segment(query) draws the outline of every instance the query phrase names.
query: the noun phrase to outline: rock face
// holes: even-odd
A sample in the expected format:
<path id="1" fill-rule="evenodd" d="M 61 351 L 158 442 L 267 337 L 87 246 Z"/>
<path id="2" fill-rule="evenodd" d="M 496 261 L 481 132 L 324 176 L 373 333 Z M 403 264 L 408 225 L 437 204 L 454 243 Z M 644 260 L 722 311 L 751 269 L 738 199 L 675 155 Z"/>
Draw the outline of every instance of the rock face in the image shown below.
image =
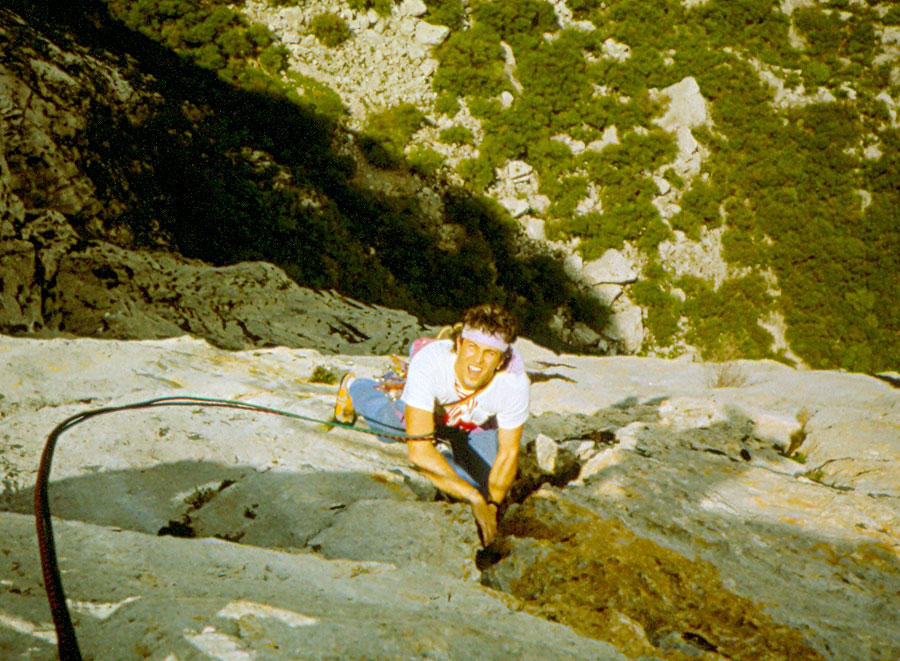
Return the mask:
<path id="1" fill-rule="evenodd" d="M 0 290 L 0 308 L 6 329 L 19 332 L 63 332 L 77 335 L 127 339 L 173 337 L 187 332 L 229 349 L 277 345 L 314 347 L 324 352 L 359 353 L 387 353 L 401 350 L 426 330 L 410 314 L 355 302 L 332 292 L 319 292 L 297 286 L 280 268 L 259 261 L 217 268 L 160 251 L 156 253 L 129 251 L 104 242 L 83 243 L 59 213 L 49 212 L 23 227 L 23 239 L 0 241 L 0 272 L 4 273 Z"/>
<path id="2" fill-rule="evenodd" d="M 503 512 L 499 539 L 481 552 L 468 506 L 436 499 L 430 483 L 407 465 L 405 448 L 361 433 L 253 411 L 189 406 L 132 410 L 97 417 L 64 433 L 57 446 L 50 491 L 62 577 L 83 653 L 92 658 L 348 658 L 470 658 L 474 648 L 485 658 L 716 658 L 885 659 L 900 655 L 896 594 L 900 588 L 900 391 L 875 378 L 834 372 L 796 371 L 774 362 L 740 362 L 729 366 L 622 357 L 597 358 L 557 355 L 520 340 L 532 384 L 533 413 L 523 436 L 519 475 Z M 42 586 L 32 516 L 32 486 L 44 439 L 52 427 L 74 413 L 162 396 L 199 395 L 259 404 L 317 420 L 330 418 L 335 388 L 310 381 L 316 367 L 375 375 L 390 362 L 384 357 L 338 355 L 280 347 L 234 353 L 188 338 L 142 341 L 0 338 L 0 597 L 0 651 L 4 658 L 55 658 L 54 635 Z"/>
<path id="3" fill-rule="evenodd" d="M 325 352 L 356 353 L 387 353 L 401 350 L 426 331 L 411 315 L 398 311 L 357 303 L 332 292 L 318 292 L 297 286 L 282 270 L 261 261 L 216 268 L 197 262 L 189 264 L 166 253 L 137 253 L 106 245 L 93 246 L 64 256 L 57 273 L 53 304 L 47 304 L 47 314 L 52 326 L 77 335 L 118 338 L 169 337 L 187 333 L 204 338 L 221 347 L 233 349 L 276 345 L 313 347 Z"/>
<path id="4" fill-rule="evenodd" d="M 434 101 L 435 94 L 429 80 L 439 64 L 431 56 L 431 47 L 443 42 L 451 32 L 449 28 L 425 22 L 420 18 L 428 9 L 422 2 L 405 2 L 397 6 L 393 16 L 381 17 L 374 10 L 354 12 L 346 3 L 327 2 L 301 3 L 297 6 L 274 9 L 268 2 L 250 1 L 241 10 L 251 21 L 264 23 L 275 33 L 281 35 L 291 54 L 293 69 L 325 83 L 337 92 L 350 110 L 348 121 L 352 128 L 361 128 L 370 109 L 384 109 L 406 101 L 424 107 Z M 354 36 L 336 48 L 325 46 L 309 33 L 312 19 L 329 10 L 346 20 Z"/>

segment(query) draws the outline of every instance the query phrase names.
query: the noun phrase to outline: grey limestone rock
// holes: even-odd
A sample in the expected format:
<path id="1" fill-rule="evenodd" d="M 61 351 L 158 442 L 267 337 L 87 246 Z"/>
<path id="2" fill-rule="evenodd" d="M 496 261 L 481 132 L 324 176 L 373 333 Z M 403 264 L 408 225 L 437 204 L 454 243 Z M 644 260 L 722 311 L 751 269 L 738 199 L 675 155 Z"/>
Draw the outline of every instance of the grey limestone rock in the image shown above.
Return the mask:
<path id="1" fill-rule="evenodd" d="M 794 370 L 772 362 L 741 361 L 744 379 L 725 388 L 709 385 L 711 366 L 663 359 L 557 355 L 521 339 L 518 345 L 532 379 L 532 412 L 523 435 L 518 478 L 504 508 L 497 542 L 480 552 L 468 505 L 438 500 L 427 479 L 410 468 L 403 445 L 383 443 L 357 430 L 326 430 L 314 421 L 331 417 L 335 387 L 310 381 L 316 366 L 370 374 L 386 367 L 386 358 L 277 347 L 228 352 L 187 336 L 163 340 L 34 339 L 5 337 L 0 346 L 6 369 L 0 371 L 0 555 L 0 650 L 51 659 L 53 637 L 33 541 L 32 486 L 44 436 L 66 415 L 166 395 L 200 394 L 266 405 L 312 418 L 312 422 L 252 412 L 194 406 L 130 411 L 91 419 L 60 439 L 50 494 L 65 585 L 85 651 L 100 658 L 128 657 L 136 648 L 149 657 L 238 654 L 271 658 L 470 658 L 472 649 L 489 658 L 665 658 L 702 653 L 733 658 L 883 659 L 897 657 L 898 523 L 896 445 L 900 395 L 889 383 L 862 375 Z M 557 449 L 554 464 L 539 461 L 538 440 Z"/>

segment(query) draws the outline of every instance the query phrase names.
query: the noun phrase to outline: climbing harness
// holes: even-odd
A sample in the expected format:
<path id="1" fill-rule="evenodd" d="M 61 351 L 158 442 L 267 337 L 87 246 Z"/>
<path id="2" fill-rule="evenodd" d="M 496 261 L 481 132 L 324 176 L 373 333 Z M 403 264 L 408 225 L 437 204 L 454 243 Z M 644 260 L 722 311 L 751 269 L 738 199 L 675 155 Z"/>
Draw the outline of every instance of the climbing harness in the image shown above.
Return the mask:
<path id="1" fill-rule="evenodd" d="M 71 416 L 56 426 L 48 436 L 41 458 L 35 484 L 34 507 L 39 550 L 45 587 L 57 635 L 57 647 L 61 661 L 78 661 L 82 658 L 62 587 L 56 553 L 49 505 L 48 486 L 54 450 L 60 436 L 72 427 L 96 416 L 122 411 L 169 406 L 196 407 L 200 406 L 235 409 L 267 413 L 361 432 L 373 435 L 406 441 L 432 439 L 432 434 L 412 435 L 360 428 L 333 420 L 327 421 L 290 412 L 241 401 L 191 396 L 167 396 L 129 404 L 94 409 Z"/>

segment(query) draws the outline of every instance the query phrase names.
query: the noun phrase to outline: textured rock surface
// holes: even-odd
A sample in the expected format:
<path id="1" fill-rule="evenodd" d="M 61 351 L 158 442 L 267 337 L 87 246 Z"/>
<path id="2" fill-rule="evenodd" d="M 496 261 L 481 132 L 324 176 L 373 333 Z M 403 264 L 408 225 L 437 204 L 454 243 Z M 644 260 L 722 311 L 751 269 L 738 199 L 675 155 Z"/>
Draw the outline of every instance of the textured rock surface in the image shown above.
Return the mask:
<path id="1" fill-rule="evenodd" d="M 884 381 L 852 373 L 796 371 L 773 362 L 736 362 L 724 388 L 722 366 L 653 359 L 559 356 L 523 341 L 520 346 L 533 382 L 533 418 L 526 424 L 519 475 L 503 518 L 501 535 L 489 554 L 480 552 L 468 507 L 436 499 L 432 486 L 407 465 L 405 448 L 358 433 L 261 413 L 190 406 L 129 411 L 93 419 L 62 436 L 54 462 L 51 498 L 64 581 L 84 650 L 94 657 L 209 658 L 470 658 L 475 648 L 480 658 L 689 658 L 896 658 L 900 652 L 897 594 L 900 589 L 900 392 Z M 315 367 L 376 375 L 389 363 L 385 357 L 328 355 L 309 349 L 270 348 L 230 353 L 187 337 L 141 342 L 0 338 L 0 579 L 0 649 L 5 657 L 54 658 L 54 637 L 41 584 L 31 511 L 32 485 L 44 438 L 66 415 L 166 395 L 198 395 L 258 403 L 318 419 L 330 418 L 334 387 L 309 381 Z M 194 539 L 159 537 L 157 531 L 181 524 L 198 536 Z"/>
<path id="2" fill-rule="evenodd" d="M 303 3 L 295 7 L 275 8 L 265 2 L 250 1 L 241 10 L 250 20 L 266 24 L 274 33 L 282 35 L 292 55 L 291 68 L 325 83 L 338 93 L 351 112 L 348 120 L 352 128 L 361 128 L 370 109 L 384 109 L 405 101 L 424 106 L 433 102 L 436 93 L 431 89 L 430 80 L 439 63 L 431 57 L 431 47 L 443 41 L 449 35 L 449 29 L 424 22 L 420 18 L 424 6 L 420 3 L 405 3 L 397 7 L 393 16 L 381 17 L 372 10 L 356 12 L 345 3 L 326 0 L 321 2 Z M 330 48 L 320 43 L 310 32 L 311 19 L 324 12 L 333 12 L 346 20 L 354 36 L 336 48 Z"/>
<path id="3" fill-rule="evenodd" d="M 166 252 L 135 252 L 100 242 L 85 244 L 58 213 L 48 212 L 22 228 L 25 239 L 0 240 L 0 311 L 3 327 L 16 332 L 63 332 L 77 335 L 125 339 L 173 337 L 187 332 L 229 349 L 276 345 L 314 347 L 327 352 L 356 353 L 383 353 L 401 350 L 424 330 L 414 317 L 400 311 L 359 303 L 330 292 L 301 288 L 279 268 L 262 262 L 244 263 L 215 268 L 198 261 L 188 261 Z"/>
<path id="4" fill-rule="evenodd" d="M 187 332 L 229 349 L 273 345 L 314 347 L 326 352 L 357 353 L 385 353 L 401 350 L 424 331 L 413 316 L 401 312 L 354 302 L 331 292 L 319 292 L 297 286 L 280 268 L 259 261 L 216 268 L 197 262 L 187 263 L 167 253 L 137 253 L 102 244 L 69 254 L 61 261 L 54 291 L 55 303 L 47 309 L 52 326 L 74 334 L 113 338 L 172 337 Z"/>

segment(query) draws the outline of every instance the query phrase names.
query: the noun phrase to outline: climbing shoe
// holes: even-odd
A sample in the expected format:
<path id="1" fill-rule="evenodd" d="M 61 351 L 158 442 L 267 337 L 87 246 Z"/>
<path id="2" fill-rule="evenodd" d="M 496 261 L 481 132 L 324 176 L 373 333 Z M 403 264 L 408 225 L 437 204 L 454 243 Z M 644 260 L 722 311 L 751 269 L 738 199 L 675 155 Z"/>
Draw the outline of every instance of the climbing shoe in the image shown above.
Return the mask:
<path id="1" fill-rule="evenodd" d="M 357 414 L 353 407 L 352 400 L 349 391 L 350 384 L 356 379 L 352 372 L 347 372 L 342 378 L 338 389 L 333 416 L 334 420 L 338 422 L 351 425 L 356 422 Z"/>

